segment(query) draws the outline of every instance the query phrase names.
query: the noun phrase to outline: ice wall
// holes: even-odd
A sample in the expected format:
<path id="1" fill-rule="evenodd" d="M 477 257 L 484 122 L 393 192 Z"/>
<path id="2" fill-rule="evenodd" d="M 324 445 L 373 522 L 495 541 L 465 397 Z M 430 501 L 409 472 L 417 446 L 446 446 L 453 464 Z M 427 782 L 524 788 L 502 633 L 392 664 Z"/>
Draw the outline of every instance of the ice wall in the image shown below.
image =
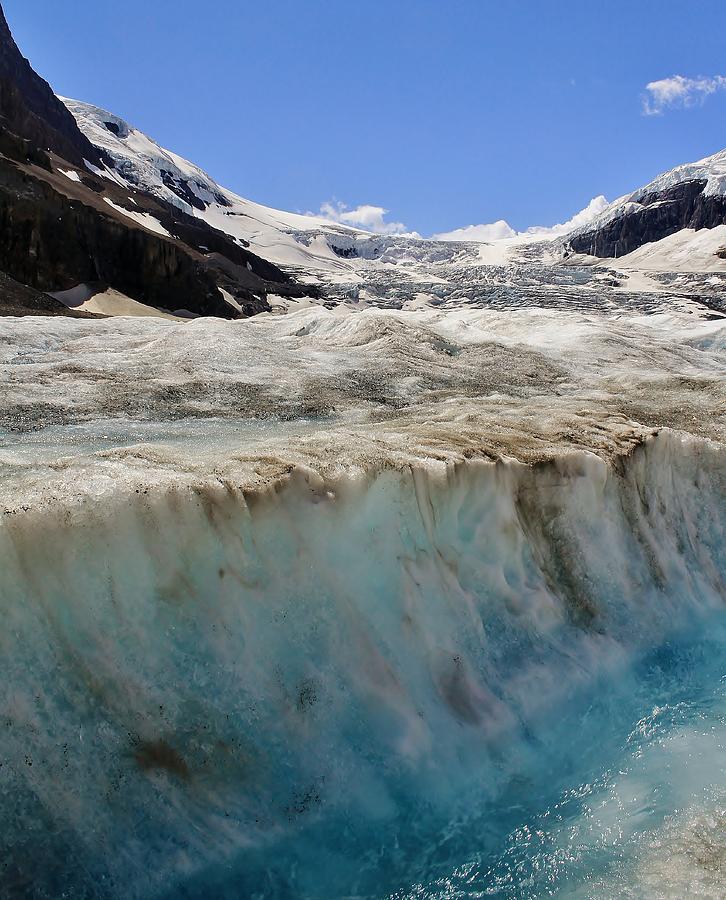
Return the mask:
<path id="1" fill-rule="evenodd" d="M 446 832 L 471 806 L 509 808 L 543 778 L 543 760 L 559 758 L 559 723 L 575 709 L 586 708 L 594 684 L 616 678 L 669 636 L 722 611 L 726 593 L 724 553 L 726 458 L 720 446 L 664 433 L 610 464 L 579 451 L 533 467 L 507 461 L 407 467 L 326 481 L 304 468 L 259 493 L 211 479 L 205 486 L 128 494 L 6 514 L 0 528 L 0 699 L 0 836 L 5 884 L 43 896 L 381 896 L 413 882 L 422 858 L 445 852 Z"/>

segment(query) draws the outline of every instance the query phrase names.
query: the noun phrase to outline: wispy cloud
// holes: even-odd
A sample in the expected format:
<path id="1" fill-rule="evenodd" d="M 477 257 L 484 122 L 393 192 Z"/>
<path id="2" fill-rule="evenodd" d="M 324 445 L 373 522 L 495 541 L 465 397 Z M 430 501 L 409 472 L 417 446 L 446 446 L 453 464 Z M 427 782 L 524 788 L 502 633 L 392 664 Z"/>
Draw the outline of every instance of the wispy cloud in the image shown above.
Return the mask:
<path id="1" fill-rule="evenodd" d="M 681 75 L 676 75 L 671 77 L 651 82 L 646 85 L 644 94 L 642 98 L 643 108 L 643 115 L 650 116 L 661 115 L 667 108 L 686 108 L 702 104 L 708 96 L 722 90 L 726 90 L 726 76 L 719 75 L 707 77 L 688 78 Z"/>
<path id="2" fill-rule="evenodd" d="M 344 203 L 337 201 L 331 201 L 322 204 L 319 213 L 306 213 L 309 215 L 368 231 L 392 235 L 407 233 L 406 227 L 402 222 L 388 221 L 386 219 L 390 211 L 382 207 L 364 204 L 354 208 L 350 208 Z"/>

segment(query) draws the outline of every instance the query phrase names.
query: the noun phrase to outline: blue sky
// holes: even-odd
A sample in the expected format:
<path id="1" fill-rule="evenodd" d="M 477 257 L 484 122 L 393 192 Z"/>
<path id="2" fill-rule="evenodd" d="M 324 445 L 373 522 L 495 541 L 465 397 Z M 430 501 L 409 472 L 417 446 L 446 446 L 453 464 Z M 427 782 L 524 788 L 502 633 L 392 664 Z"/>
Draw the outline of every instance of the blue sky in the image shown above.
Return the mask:
<path id="1" fill-rule="evenodd" d="M 213 0 L 205 4 L 175 0 L 4 0 L 5 12 L 23 52 L 60 93 L 107 107 L 170 148 L 200 165 L 225 186 L 264 204 L 299 211 L 317 211 L 323 203 L 370 204 L 390 210 L 388 218 L 426 235 L 504 218 L 516 229 L 564 221 L 599 193 L 612 199 L 679 163 L 726 148 L 726 4 L 721 0 L 608 0 L 594 4 L 585 0 L 367 0 Z M 650 82 L 665 82 L 648 93 Z"/>

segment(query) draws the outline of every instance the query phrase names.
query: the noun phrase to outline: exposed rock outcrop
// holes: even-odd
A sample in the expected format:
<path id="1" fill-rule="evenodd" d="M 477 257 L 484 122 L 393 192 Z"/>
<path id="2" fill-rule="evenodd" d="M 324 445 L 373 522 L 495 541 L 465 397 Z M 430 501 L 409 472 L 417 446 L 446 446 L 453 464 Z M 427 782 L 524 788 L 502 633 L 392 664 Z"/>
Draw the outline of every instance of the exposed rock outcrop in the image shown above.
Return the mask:
<path id="1" fill-rule="evenodd" d="M 164 310 L 186 309 L 197 314 L 233 318 L 269 310 L 265 297 L 268 292 L 299 297 L 304 291 L 279 269 L 234 243 L 230 238 L 168 204 L 135 191 L 131 198 L 127 191 L 89 176 L 78 183 L 61 174 L 48 173 L 36 166 L 0 160 L 0 267 L 16 280 L 43 291 L 62 291 L 81 283 L 102 282 L 143 303 Z M 158 234 L 127 216 L 143 217 L 169 235 Z M 233 308 L 224 298 L 219 288 L 225 289 L 240 308 Z"/>
<path id="2" fill-rule="evenodd" d="M 46 294 L 19 283 L 0 271 L 0 316 L 24 316 L 33 315 L 70 316 L 76 318 L 97 318 L 93 314 L 68 309 L 66 306 Z"/>
<path id="3" fill-rule="evenodd" d="M 96 165 L 102 165 L 102 155 L 79 130 L 73 117 L 61 101 L 56 97 L 48 83 L 35 73 L 27 59 L 22 56 L 13 38 L 1 6 L 0 9 L 0 113 L 2 130 L 14 133 L 29 142 L 29 147 L 53 151 L 71 162 L 82 166 L 84 159 Z"/>
<path id="4" fill-rule="evenodd" d="M 65 197 L 38 176 L 7 164 L 0 166 L 0 267 L 22 283 L 44 291 L 65 290 L 85 282 L 105 282 L 125 294 L 155 307 L 169 309 L 182 307 L 199 314 L 229 316 L 230 312 L 211 275 L 183 244 L 148 233 L 144 228 L 127 226 L 112 215 L 102 213 L 92 206 Z"/>
<path id="5" fill-rule="evenodd" d="M 279 268 L 245 249 L 239 242 L 165 200 L 115 182 L 112 159 L 94 147 L 80 131 L 72 114 L 20 54 L 0 7 L 0 268 L 10 279 L 0 283 L 0 307 L 15 308 L 15 300 L 3 285 L 17 282 L 42 292 L 61 291 L 86 283 L 103 283 L 136 300 L 162 310 L 184 309 L 196 314 L 235 318 L 270 310 L 267 293 L 296 297 L 310 293 Z M 49 306 L 58 312 L 55 300 Z"/>
<path id="6" fill-rule="evenodd" d="M 584 231 L 571 237 L 568 243 L 574 252 L 604 258 L 620 257 L 637 249 L 644 244 L 660 240 L 683 229 L 693 229 L 712 228 L 726 223 L 726 197 L 718 194 L 706 194 L 704 190 L 707 182 L 701 179 L 682 182 L 664 191 L 645 194 L 632 204 L 619 215 L 588 231 Z"/>

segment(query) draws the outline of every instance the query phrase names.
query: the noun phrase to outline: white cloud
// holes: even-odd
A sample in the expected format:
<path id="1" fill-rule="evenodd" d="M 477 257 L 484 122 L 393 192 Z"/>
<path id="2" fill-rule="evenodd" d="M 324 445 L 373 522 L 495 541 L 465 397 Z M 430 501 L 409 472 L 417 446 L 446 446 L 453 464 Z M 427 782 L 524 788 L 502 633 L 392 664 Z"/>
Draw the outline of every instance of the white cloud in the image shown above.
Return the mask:
<path id="1" fill-rule="evenodd" d="M 596 218 L 608 205 L 606 198 L 601 195 L 592 200 L 586 207 L 566 222 L 550 226 L 533 226 L 522 232 L 516 232 L 504 219 L 488 224 L 469 225 L 444 233 L 432 235 L 432 239 L 447 242 L 464 241 L 482 243 L 489 243 L 509 239 L 549 240 L 562 236 Z M 322 204 L 319 213 L 307 212 L 309 216 L 375 233 L 420 238 L 419 233 L 408 231 L 404 223 L 386 220 L 389 212 L 386 208 L 364 204 L 352 209 L 340 201 L 331 201 Z"/>
<path id="2" fill-rule="evenodd" d="M 489 224 L 469 225 L 449 232 L 433 235 L 434 240 L 447 241 L 461 241 L 490 242 L 515 237 L 516 233 L 505 220 L 501 220 Z"/>
<path id="3" fill-rule="evenodd" d="M 643 114 L 648 116 L 661 115 L 668 107 L 681 108 L 688 108 L 704 102 L 707 97 L 721 90 L 726 90 L 726 76 L 719 75 L 710 77 L 689 78 L 679 75 L 647 83 L 642 100 L 643 104 Z"/>
<path id="4" fill-rule="evenodd" d="M 566 222 L 548 227 L 542 226 L 533 226 L 522 232 L 516 232 L 504 219 L 491 224 L 471 225 L 445 233 L 434 235 L 434 240 L 449 241 L 468 241 L 488 243 L 511 238 L 552 239 L 562 236 L 577 228 L 590 222 L 604 211 L 608 207 L 608 202 L 604 196 L 600 195 L 592 200 L 586 207 Z"/>
<path id="5" fill-rule="evenodd" d="M 307 215 L 318 217 L 333 222 L 376 233 L 394 235 L 403 234 L 408 231 L 403 223 L 386 221 L 389 210 L 382 207 L 364 204 L 352 209 L 345 204 L 338 201 L 322 203 L 319 213 L 307 213 Z"/>
<path id="6" fill-rule="evenodd" d="M 547 237 L 557 237 L 562 236 L 592 221 L 608 207 L 609 202 L 602 194 L 591 200 L 588 205 L 569 220 L 563 223 L 548 227 L 540 226 L 533 226 L 527 229 L 526 234 Z"/>

